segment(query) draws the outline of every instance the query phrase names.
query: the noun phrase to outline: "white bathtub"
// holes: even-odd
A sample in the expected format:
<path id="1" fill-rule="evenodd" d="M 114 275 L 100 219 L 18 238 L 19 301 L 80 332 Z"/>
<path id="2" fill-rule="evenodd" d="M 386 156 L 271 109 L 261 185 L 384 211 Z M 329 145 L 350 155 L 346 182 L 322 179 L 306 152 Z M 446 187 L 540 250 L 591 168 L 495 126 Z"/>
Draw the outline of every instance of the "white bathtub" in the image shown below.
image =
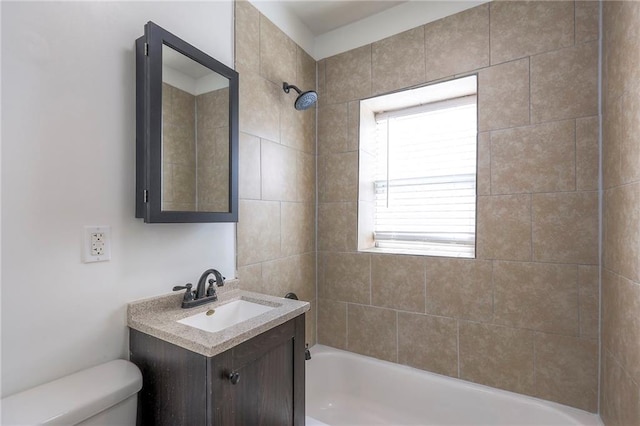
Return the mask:
<path id="1" fill-rule="evenodd" d="M 510 426 L 522 425 L 541 426 L 579 425 L 602 426 L 599 416 L 566 406 L 431 373 L 319 345 L 311 347 L 312 359 L 306 363 L 306 404 L 307 426 L 324 424 L 332 426 L 349 425 L 498 425 Z"/>

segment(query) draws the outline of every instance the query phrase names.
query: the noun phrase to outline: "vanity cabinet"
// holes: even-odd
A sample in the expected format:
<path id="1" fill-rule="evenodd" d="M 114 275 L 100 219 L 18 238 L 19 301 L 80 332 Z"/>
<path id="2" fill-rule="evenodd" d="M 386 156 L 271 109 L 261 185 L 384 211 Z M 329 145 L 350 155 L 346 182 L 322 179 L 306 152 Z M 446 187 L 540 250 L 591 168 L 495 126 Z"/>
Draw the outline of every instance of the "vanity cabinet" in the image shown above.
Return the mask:
<path id="1" fill-rule="evenodd" d="M 139 394 L 138 413 L 138 425 L 213 425 L 217 426 L 238 425 L 272 425 L 276 426 L 293 425 L 304 426 L 304 351 L 304 318 L 303 314 L 213 357 L 207 357 L 133 329 L 130 330 L 130 360 L 140 368 L 143 378 L 143 388 Z"/>

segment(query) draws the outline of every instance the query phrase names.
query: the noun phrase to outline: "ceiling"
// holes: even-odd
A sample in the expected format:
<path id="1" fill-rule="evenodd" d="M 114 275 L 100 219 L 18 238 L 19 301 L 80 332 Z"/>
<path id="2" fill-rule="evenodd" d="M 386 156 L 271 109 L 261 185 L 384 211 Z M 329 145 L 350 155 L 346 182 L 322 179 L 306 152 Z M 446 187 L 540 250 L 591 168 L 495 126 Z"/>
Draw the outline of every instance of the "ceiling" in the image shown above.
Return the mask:
<path id="1" fill-rule="evenodd" d="M 377 0 L 378 1 L 359 0 L 342 1 L 331 0 L 299 0 L 295 1 L 286 1 L 282 2 L 284 6 L 301 20 L 316 37 L 335 29 L 352 23 L 386 10 L 403 3 L 407 1 Z"/>
<path id="2" fill-rule="evenodd" d="M 320 60 L 394 35 L 479 5 L 491 0 L 249 0 L 258 10 L 315 59 Z"/>

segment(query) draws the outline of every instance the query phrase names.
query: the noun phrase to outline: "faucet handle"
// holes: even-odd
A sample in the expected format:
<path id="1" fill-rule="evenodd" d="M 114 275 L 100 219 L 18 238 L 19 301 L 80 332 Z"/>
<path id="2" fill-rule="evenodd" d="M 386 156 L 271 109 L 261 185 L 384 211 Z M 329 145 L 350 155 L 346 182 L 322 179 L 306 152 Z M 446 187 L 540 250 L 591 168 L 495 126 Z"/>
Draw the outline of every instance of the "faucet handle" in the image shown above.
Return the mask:
<path id="1" fill-rule="evenodd" d="M 214 286 L 213 285 L 215 281 L 214 279 L 209 279 L 208 282 L 209 285 L 206 291 L 206 297 L 209 297 L 216 296 L 216 290 Z"/>
<path id="2" fill-rule="evenodd" d="M 188 283 L 184 286 L 175 286 L 173 287 L 173 291 L 177 291 L 181 290 L 186 289 L 186 291 L 183 298 L 183 301 L 186 302 L 194 300 L 194 296 L 192 290 L 191 292 L 192 284 Z"/>

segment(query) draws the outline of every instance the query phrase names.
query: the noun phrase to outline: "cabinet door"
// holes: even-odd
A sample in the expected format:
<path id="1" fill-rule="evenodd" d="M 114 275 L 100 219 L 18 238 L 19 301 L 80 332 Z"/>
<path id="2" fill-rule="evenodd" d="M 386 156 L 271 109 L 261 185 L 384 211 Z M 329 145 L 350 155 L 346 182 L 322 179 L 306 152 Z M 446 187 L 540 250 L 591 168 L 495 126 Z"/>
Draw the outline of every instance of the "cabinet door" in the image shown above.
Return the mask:
<path id="1" fill-rule="evenodd" d="M 214 425 L 236 425 L 267 426 L 304 425 L 304 316 L 301 316 L 217 356 L 212 359 L 212 413 Z M 230 378 L 229 374 L 238 374 L 236 383 Z"/>
<path id="2" fill-rule="evenodd" d="M 130 330 L 130 360 L 140 368 L 143 378 L 143 386 L 138 396 L 138 425 L 147 426 L 204 425 L 206 421 L 206 409 L 207 395 L 206 388 L 207 358 L 200 355 L 146 334 L 135 330 Z"/>

